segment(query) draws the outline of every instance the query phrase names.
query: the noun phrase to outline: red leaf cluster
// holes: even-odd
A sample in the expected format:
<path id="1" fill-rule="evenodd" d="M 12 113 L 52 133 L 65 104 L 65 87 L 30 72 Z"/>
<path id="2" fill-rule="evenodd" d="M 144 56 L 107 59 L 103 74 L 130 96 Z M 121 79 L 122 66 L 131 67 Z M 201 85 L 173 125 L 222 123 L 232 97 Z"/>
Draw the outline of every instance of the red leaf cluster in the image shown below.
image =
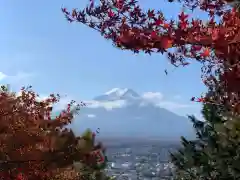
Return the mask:
<path id="1" fill-rule="evenodd" d="M 1 165 L 0 174 L 6 179 L 25 179 L 30 180 L 54 178 L 58 169 L 64 169 L 72 166 L 73 161 L 80 161 L 84 162 L 86 152 L 82 152 L 77 148 L 80 137 L 75 137 L 73 132 L 65 128 L 72 121 L 74 114 L 85 104 L 77 104 L 73 101 L 69 103 L 65 110 L 61 111 L 60 115 L 54 116 L 52 113 L 54 104 L 60 101 L 60 96 L 52 94 L 46 99 L 40 101 L 37 94 L 33 92 L 30 88 L 23 88 L 19 94 L 8 92 L 3 85 L 0 90 L 0 167 Z"/>
<path id="2" fill-rule="evenodd" d="M 67 19 L 71 22 L 75 21 L 86 25 L 98 31 L 106 38 L 112 41 L 117 48 L 132 51 L 136 53 L 142 51 L 150 54 L 154 52 L 167 53 L 168 58 L 173 65 L 178 66 L 184 66 L 189 64 L 188 59 L 194 59 L 203 64 L 202 70 L 205 83 L 212 91 L 214 88 L 217 93 L 217 97 L 206 98 L 217 104 L 227 105 L 231 109 L 239 105 L 240 99 L 240 84 L 239 75 L 240 69 L 239 65 L 240 53 L 240 14 L 236 6 L 229 7 L 229 1 L 217 0 L 177 0 L 185 7 L 193 11 L 198 8 L 208 13 L 209 18 L 206 22 L 198 18 L 190 19 L 188 13 L 180 12 L 177 20 L 173 20 L 167 21 L 162 12 L 154 9 L 144 10 L 139 6 L 137 0 L 101 0 L 100 5 L 91 8 L 87 7 L 84 9 L 76 12 L 74 17 L 70 11 L 64 8 L 62 10 Z M 175 52 L 169 51 L 170 48 L 175 49 Z M 230 1 L 234 3 L 239 1 Z"/>

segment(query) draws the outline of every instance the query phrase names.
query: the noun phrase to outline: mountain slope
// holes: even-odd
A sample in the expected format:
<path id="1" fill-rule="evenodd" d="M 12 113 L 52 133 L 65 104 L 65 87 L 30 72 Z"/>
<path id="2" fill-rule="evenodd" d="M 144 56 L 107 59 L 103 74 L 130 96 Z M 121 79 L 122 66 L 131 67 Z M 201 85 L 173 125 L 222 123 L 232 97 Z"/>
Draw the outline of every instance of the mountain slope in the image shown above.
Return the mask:
<path id="1" fill-rule="evenodd" d="M 125 100 L 123 99 L 128 100 L 133 99 L 140 98 L 140 97 L 136 92 L 131 89 L 124 88 L 124 89 L 117 88 L 113 88 L 113 89 L 109 91 L 102 95 L 95 97 L 94 100 L 99 101 L 108 101 L 121 100 L 119 99 Z"/>
<path id="2" fill-rule="evenodd" d="M 128 137 L 144 137 L 178 139 L 181 135 L 189 137 L 193 137 L 194 133 L 191 122 L 186 118 L 175 114 L 163 108 L 161 108 L 141 97 L 137 93 L 130 89 L 125 89 L 115 88 L 115 89 L 93 99 L 93 101 L 89 101 L 87 107 L 82 109 L 79 118 L 74 121 L 72 126 L 73 130 L 77 133 L 87 128 L 95 129 L 100 128 L 100 136 Z"/>

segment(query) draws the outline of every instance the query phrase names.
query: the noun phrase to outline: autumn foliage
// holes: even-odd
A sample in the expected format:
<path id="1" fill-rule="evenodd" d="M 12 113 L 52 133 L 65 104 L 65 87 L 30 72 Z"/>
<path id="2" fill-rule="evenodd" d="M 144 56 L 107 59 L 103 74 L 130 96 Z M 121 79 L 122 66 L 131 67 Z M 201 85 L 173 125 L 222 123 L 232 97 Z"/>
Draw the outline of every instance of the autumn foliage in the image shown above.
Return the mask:
<path id="1" fill-rule="evenodd" d="M 149 54 L 154 53 L 159 53 L 166 54 L 169 61 L 176 67 L 189 65 L 193 61 L 198 61 L 201 65 L 203 83 L 207 86 L 208 90 L 206 94 L 199 97 L 194 97 L 190 100 L 204 104 L 202 112 L 205 122 L 201 121 L 192 116 L 190 118 L 196 131 L 196 140 L 192 141 L 182 137 L 182 146 L 177 153 L 171 154 L 171 159 L 174 164 L 175 168 L 174 180 L 203 180 L 201 179 L 216 180 L 222 179 L 231 180 L 240 179 L 240 158 L 240 126 L 239 122 L 240 108 L 240 17 L 240 4 L 238 0 L 177 0 L 186 10 L 179 13 L 177 20 L 167 20 L 162 11 L 155 9 L 145 10 L 138 5 L 138 1 L 134 0 L 101 0 L 95 4 L 94 0 L 90 0 L 90 4 L 86 8 L 82 10 L 62 8 L 62 11 L 69 22 L 77 22 L 88 26 L 96 30 L 105 38 L 111 41 L 114 46 L 122 50 L 129 50 L 135 53 L 144 52 Z M 191 17 L 192 11 L 199 9 L 208 14 L 208 20 Z M 154 3 L 161 3 L 159 0 Z M 175 0 L 169 0 L 170 3 Z"/>
<path id="2" fill-rule="evenodd" d="M 54 104 L 60 101 L 60 96 L 52 94 L 46 99 L 39 99 L 38 95 L 29 88 L 23 88 L 20 93 L 13 93 L 8 91 L 5 86 L 2 86 L 0 93 L 0 170 L 1 176 L 5 179 L 25 179 L 29 180 L 44 179 L 66 179 L 75 179 L 82 173 L 76 172 L 73 168 L 73 162 L 80 162 L 90 167 L 96 162 L 94 156 L 89 155 L 94 149 L 95 145 L 94 145 L 86 151 L 79 148 L 79 143 L 82 137 L 76 137 L 72 131 L 65 127 L 72 121 L 74 116 L 84 104 L 77 104 L 73 101 L 68 104 L 65 110 L 62 111 L 56 116 L 52 113 Z"/>
<path id="3" fill-rule="evenodd" d="M 192 11 L 199 9 L 208 13 L 209 19 L 206 21 L 196 18 L 190 18 L 190 14 L 180 11 L 177 20 L 166 20 L 163 13 L 159 10 L 152 9 L 146 10 L 142 9 L 135 0 L 101 0 L 96 6 L 94 0 L 91 0 L 88 6 L 82 10 L 62 8 L 62 10 L 69 22 L 78 22 L 88 26 L 99 32 L 103 37 L 112 41 L 115 47 L 125 50 L 129 50 L 137 53 L 141 52 L 150 53 L 165 53 L 172 64 L 176 66 L 185 66 L 189 64 L 192 59 L 202 63 L 203 79 L 204 83 L 211 89 L 218 89 L 219 93 L 216 97 L 201 97 L 196 101 L 203 102 L 210 102 L 216 104 L 227 106 L 236 113 L 240 113 L 239 97 L 240 89 L 240 75 L 239 58 L 240 52 L 239 48 L 240 34 L 240 16 L 237 7 L 229 6 L 229 2 L 236 2 L 231 4 L 237 4 L 238 1 L 208 0 L 178 0 L 182 5 Z"/>

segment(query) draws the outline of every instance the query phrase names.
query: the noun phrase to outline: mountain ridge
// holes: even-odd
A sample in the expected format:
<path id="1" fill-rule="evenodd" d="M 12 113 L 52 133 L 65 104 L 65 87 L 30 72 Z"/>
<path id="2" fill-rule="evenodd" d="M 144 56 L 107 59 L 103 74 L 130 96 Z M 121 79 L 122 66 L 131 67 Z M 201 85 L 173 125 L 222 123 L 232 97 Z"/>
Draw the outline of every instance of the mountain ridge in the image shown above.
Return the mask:
<path id="1" fill-rule="evenodd" d="M 122 88 L 114 88 L 101 95 L 96 97 L 92 99 L 98 101 L 109 101 L 129 99 L 136 99 L 141 97 L 133 90 L 128 88 L 120 89 Z"/>
<path id="2" fill-rule="evenodd" d="M 189 119 L 183 116 L 180 116 L 164 108 L 160 107 L 156 104 L 145 97 L 137 94 L 134 90 L 126 88 L 123 89 L 119 88 L 115 88 L 99 96 L 96 96 L 93 100 L 88 102 L 86 107 L 82 109 L 78 119 L 73 122 L 73 130 L 78 133 L 86 128 L 89 128 L 93 130 L 99 128 L 100 130 L 99 136 L 104 137 L 110 136 L 113 137 L 130 137 L 135 138 L 140 137 L 145 138 L 149 137 L 160 138 L 165 139 L 166 138 L 175 140 L 180 138 L 180 136 L 184 136 L 191 137 L 195 135 L 194 130 L 193 132 L 192 124 Z"/>

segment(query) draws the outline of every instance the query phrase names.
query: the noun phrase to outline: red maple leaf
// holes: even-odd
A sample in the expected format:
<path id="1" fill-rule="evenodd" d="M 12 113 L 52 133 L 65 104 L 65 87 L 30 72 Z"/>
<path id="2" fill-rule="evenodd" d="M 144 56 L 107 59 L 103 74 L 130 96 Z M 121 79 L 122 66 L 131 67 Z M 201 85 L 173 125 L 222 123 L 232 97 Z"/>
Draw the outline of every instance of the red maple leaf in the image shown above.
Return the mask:
<path id="1" fill-rule="evenodd" d="M 200 25 L 200 21 L 199 20 L 195 20 L 193 18 L 191 23 L 193 27 L 199 27 Z"/>
<path id="2" fill-rule="evenodd" d="M 197 45 L 193 45 L 192 48 L 192 50 L 196 51 L 200 51 L 202 48 L 202 46 Z"/>
<path id="3" fill-rule="evenodd" d="M 187 14 L 184 14 L 184 12 L 180 12 L 182 13 L 178 16 L 181 22 L 182 21 L 187 21 L 185 20 L 189 17 L 188 16 Z"/>
<path id="4" fill-rule="evenodd" d="M 148 12 L 147 13 L 149 18 L 153 18 L 155 15 L 154 10 L 148 10 Z"/>
<path id="5" fill-rule="evenodd" d="M 115 12 L 112 12 L 111 8 L 108 12 L 108 17 L 112 18 L 112 16 L 113 18 L 115 14 L 113 13 Z"/>
<path id="6" fill-rule="evenodd" d="M 186 29 L 188 24 L 187 21 L 183 21 L 181 22 L 180 23 L 180 27 L 182 30 Z"/>
<path id="7" fill-rule="evenodd" d="M 219 37 L 219 30 L 217 29 L 213 29 L 211 33 L 212 38 L 214 41 L 218 39 Z"/>
<path id="8" fill-rule="evenodd" d="M 158 36 L 157 32 L 156 31 L 152 31 L 151 34 L 151 38 L 157 38 Z"/>
<path id="9" fill-rule="evenodd" d="M 161 40 L 161 47 L 165 49 L 173 47 L 172 46 L 173 41 L 167 37 L 163 37 Z"/>
<path id="10" fill-rule="evenodd" d="M 205 102 L 205 99 L 201 97 L 202 98 L 198 98 L 197 101 L 198 102 Z"/>
<path id="11" fill-rule="evenodd" d="M 169 28 L 170 25 L 168 23 L 164 23 L 163 27 L 165 28 Z"/>
<path id="12" fill-rule="evenodd" d="M 116 5 L 116 6 L 118 9 L 122 9 L 123 7 L 123 0 L 117 0 Z"/>
<path id="13" fill-rule="evenodd" d="M 158 26 L 162 24 L 163 24 L 163 20 L 162 19 L 158 19 L 155 21 L 155 25 Z"/>
<path id="14" fill-rule="evenodd" d="M 16 180 L 27 180 L 25 176 L 21 173 L 19 173 L 16 178 Z"/>
<path id="15" fill-rule="evenodd" d="M 209 48 L 205 48 L 201 54 L 201 55 L 203 58 L 208 57 L 210 56 L 210 52 Z"/>

